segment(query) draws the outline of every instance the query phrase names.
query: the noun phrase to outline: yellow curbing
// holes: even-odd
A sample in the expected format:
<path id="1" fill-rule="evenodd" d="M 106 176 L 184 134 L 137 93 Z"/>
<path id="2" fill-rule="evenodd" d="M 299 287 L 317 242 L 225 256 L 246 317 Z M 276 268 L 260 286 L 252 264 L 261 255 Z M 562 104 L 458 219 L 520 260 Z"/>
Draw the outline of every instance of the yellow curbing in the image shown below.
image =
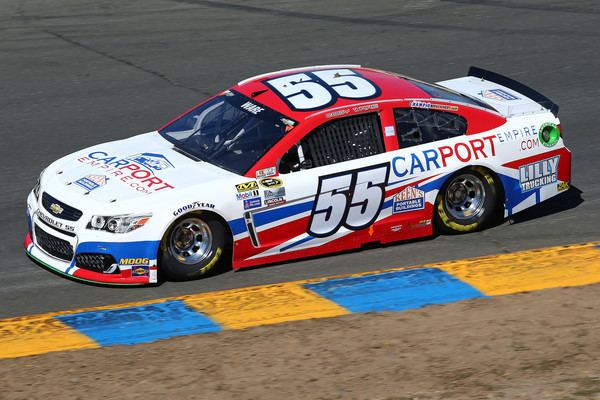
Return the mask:
<path id="1" fill-rule="evenodd" d="M 96 342 L 86 336 L 69 327 L 53 317 L 56 314 L 45 314 L 43 315 L 15 318 L 0 320 L 0 358 L 11 358 L 45 353 L 53 351 L 72 350 L 77 349 L 96 348 L 100 347 Z"/>
<path id="2" fill-rule="evenodd" d="M 262 325 L 291 321 L 339 316 L 349 314 L 349 311 L 333 302 L 320 296 L 296 283 L 282 284 L 247 288 L 214 293 L 209 293 L 189 296 L 185 299 L 185 303 L 200 312 L 205 314 L 214 321 L 229 329 L 239 329 Z"/>
<path id="3" fill-rule="evenodd" d="M 584 285 L 600 282 L 600 250 L 595 247 L 598 243 L 586 243 L 574 245 L 563 246 L 505 254 L 479 258 L 453 261 L 429 265 L 441 269 L 476 288 L 488 296 L 500 295 L 551 288 Z"/>

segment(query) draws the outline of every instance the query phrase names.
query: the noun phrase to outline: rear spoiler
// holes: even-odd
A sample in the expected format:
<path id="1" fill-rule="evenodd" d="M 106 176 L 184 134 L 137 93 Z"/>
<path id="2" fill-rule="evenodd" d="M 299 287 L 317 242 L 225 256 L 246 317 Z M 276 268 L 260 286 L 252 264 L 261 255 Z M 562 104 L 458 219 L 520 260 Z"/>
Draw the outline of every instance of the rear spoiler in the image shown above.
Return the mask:
<path id="1" fill-rule="evenodd" d="M 480 68 L 471 65 L 468 72 L 468 76 L 476 77 L 499 84 L 520 93 L 541 105 L 543 107 L 549 110 L 556 118 L 558 115 L 559 106 L 547 97 L 527 86 L 508 77 Z"/>

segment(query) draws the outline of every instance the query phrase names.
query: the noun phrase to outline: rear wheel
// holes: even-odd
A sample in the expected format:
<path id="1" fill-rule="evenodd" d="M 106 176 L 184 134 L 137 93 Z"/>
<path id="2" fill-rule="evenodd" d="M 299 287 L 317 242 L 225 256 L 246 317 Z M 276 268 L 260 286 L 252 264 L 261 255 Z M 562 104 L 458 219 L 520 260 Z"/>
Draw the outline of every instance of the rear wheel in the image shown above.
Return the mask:
<path id="1" fill-rule="evenodd" d="M 187 280 L 194 279 L 204 276 L 213 271 L 217 266 L 224 250 L 225 240 L 225 229 L 219 220 L 209 214 L 189 214 L 176 221 L 169 229 L 162 240 L 160 248 L 160 270 L 170 280 Z"/>
<path id="2" fill-rule="evenodd" d="M 493 175 L 483 168 L 474 168 L 467 170 L 460 171 L 449 179 L 440 191 L 436 203 L 435 215 L 436 225 L 443 231 L 447 233 L 461 233 L 474 231 L 480 229 L 490 222 L 494 215 L 497 204 L 497 196 L 496 185 Z"/>

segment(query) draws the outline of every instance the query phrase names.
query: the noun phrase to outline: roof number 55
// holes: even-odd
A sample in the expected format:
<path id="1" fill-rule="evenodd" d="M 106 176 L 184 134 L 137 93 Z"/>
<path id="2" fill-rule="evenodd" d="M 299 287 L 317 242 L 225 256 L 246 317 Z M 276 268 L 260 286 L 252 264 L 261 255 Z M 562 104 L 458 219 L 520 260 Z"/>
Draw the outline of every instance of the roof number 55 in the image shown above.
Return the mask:
<path id="1" fill-rule="evenodd" d="M 377 97 L 380 93 L 380 89 L 371 82 L 353 70 L 342 68 L 299 73 L 271 79 L 263 82 L 268 86 L 272 88 L 288 105 L 292 110 L 305 111 L 320 109 L 334 104 L 338 98 L 357 99 L 367 99 Z"/>
<path id="2" fill-rule="evenodd" d="M 350 230 L 359 230 L 367 227 L 374 223 L 380 212 L 384 201 L 385 187 L 387 183 L 389 168 L 389 164 L 385 163 L 361 169 L 320 177 L 316 200 L 314 204 L 308 230 L 309 234 L 316 237 L 325 237 L 334 234 L 343 226 Z"/>

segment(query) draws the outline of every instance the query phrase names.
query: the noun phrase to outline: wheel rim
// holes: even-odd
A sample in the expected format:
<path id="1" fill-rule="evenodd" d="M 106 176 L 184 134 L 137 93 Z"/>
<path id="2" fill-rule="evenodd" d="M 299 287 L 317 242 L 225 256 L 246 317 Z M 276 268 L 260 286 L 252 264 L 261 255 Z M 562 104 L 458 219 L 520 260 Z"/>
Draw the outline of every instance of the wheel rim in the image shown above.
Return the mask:
<path id="1" fill-rule="evenodd" d="M 196 264 L 202 261 L 208 257 L 212 251 L 213 237 L 210 227 L 202 220 L 198 218 L 188 218 L 179 222 L 173 230 L 170 236 L 169 245 L 169 249 L 172 255 L 180 262 L 184 264 Z"/>
<path id="2" fill-rule="evenodd" d="M 447 212 L 454 218 L 458 220 L 462 220 L 471 219 L 475 217 L 480 217 L 484 212 L 485 197 L 486 197 L 484 185 L 481 179 L 471 174 L 463 174 L 453 179 L 448 186 L 446 190 L 446 194 L 444 200 Z"/>

